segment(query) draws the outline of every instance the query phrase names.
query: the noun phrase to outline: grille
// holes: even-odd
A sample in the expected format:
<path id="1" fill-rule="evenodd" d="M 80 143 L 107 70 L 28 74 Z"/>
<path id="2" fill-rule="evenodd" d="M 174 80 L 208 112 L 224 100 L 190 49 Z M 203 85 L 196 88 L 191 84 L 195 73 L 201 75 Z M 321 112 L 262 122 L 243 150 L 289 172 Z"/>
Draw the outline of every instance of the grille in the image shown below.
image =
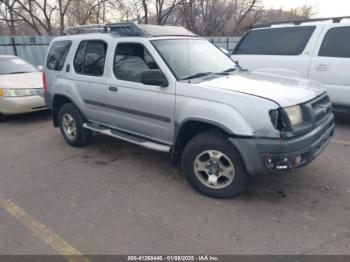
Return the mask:
<path id="1" fill-rule="evenodd" d="M 331 102 L 329 98 L 326 94 L 323 95 L 310 102 L 312 110 L 314 120 L 316 123 L 316 125 L 318 125 L 324 121 L 326 119 L 327 119 L 332 112 L 332 106 Z"/>

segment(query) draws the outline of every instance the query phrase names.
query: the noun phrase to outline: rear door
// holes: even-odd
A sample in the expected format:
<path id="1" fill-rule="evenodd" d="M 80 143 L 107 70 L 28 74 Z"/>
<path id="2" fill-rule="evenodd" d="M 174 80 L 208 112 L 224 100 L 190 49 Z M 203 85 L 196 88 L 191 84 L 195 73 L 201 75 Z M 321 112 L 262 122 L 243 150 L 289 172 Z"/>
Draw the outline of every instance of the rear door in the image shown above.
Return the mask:
<path id="1" fill-rule="evenodd" d="M 312 54 L 311 50 L 316 42 L 316 37 L 318 29 L 314 26 L 296 26 L 292 27 L 286 27 L 259 29 L 252 30 L 245 35 L 234 50 L 233 58 L 238 61 L 242 67 L 251 70 L 261 70 L 271 72 L 282 70 L 295 72 L 302 77 L 307 77 Z"/>
<path id="2" fill-rule="evenodd" d="M 88 40 L 83 40 L 79 43 L 74 57 L 72 63 L 71 73 L 70 76 L 73 81 L 69 81 L 70 84 L 75 85 L 70 90 L 75 90 L 78 94 L 80 110 L 83 110 L 84 115 L 90 120 L 104 124 L 106 119 L 105 112 L 106 112 L 105 107 L 106 90 L 107 86 L 106 81 L 107 72 L 105 63 L 108 47 L 108 42 L 97 39 L 86 39 Z"/>
<path id="3" fill-rule="evenodd" d="M 322 82 L 327 88 L 333 104 L 344 106 L 350 106 L 350 26 L 341 26 L 341 24 L 337 26 L 329 26 L 324 29 L 321 40 L 314 54 L 310 68 L 310 74 L 308 78 Z"/>

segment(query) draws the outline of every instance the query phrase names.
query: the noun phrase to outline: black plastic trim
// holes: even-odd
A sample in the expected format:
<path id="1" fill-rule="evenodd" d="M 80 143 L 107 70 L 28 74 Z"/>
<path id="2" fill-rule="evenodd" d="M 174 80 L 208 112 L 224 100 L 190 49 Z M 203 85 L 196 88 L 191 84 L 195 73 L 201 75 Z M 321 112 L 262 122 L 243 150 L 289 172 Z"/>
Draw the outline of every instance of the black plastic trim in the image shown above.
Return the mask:
<path id="1" fill-rule="evenodd" d="M 92 105 L 103 107 L 107 109 L 111 109 L 113 110 L 122 112 L 148 118 L 160 121 L 162 122 L 171 123 L 171 119 L 167 117 L 153 114 L 147 113 L 140 111 L 135 110 L 123 107 L 106 104 L 95 101 L 89 100 L 84 100 L 85 103 Z"/>

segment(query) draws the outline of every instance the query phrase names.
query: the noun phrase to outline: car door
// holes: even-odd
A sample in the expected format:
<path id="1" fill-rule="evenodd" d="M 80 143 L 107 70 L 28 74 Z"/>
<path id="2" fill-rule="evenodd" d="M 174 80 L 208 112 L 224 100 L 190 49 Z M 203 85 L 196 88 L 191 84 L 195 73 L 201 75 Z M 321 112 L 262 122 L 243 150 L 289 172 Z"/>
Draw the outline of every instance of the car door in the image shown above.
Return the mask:
<path id="1" fill-rule="evenodd" d="M 109 87 L 106 94 L 106 103 L 110 125 L 113 127 L 163 143 L 170 144 L 173 138 L 174 130 L 175 90 L 175 82 L 174 78 L 152 45 L 147 41 L 143 42 L 119 40 L 114 49 L 112 65 L 110 66 L 111 76 L 109 79 Z M 143 84 L 140 79 L 142 72 L 151 69 L 160 69 L 168 80 L 169 84 L 167 87 L 163 87 Z"/>
<path id="2" fill-rule="evenodd" d="M 320 43 L 313 56 L 309 72 L 309 78 L 315 80 L 322 82 L 325 85 L 333 103 L 334 104 L 342 106 L 350 106 L 350 76 L 349 72 L 350 66 L 350 26 L 342 26 L 340 25 L 336 27 L 326 27 L 323 33 Z"/>
<path id="3" fill-rule="evenodd" d="M 68 40 L 62 40 L 60 41 L 53 41 L 51 45 L 47 56 L 44 73 L 43 77 L 45 80 L 47 86 L 46 87 L 50 89 L 51 89 L 57 80 L 65 75 L 64 64 L 65 66 L 66 60 L 72 44 L 72 41 Z M 51 101 L 47 101 L 45 102 L 49 102 Z"/>
<path id="4" fill-rule="evenodd" d="M 108 45 L 106 41 L 94 39 L 87 39 L 80 42 L 77 48 L 72 65 L 72 77 L 74 86 L 73 90 L 76 90 L 81 103 L 79 106 L 88 119 L 95 122 L 104 123 L 106 119 L 106 110 L 104 105 L 105 101 L 107 84 L 105 79 L 107 74 L 107 70 L 105 70 L 105 59 L 107 55 Z"/>

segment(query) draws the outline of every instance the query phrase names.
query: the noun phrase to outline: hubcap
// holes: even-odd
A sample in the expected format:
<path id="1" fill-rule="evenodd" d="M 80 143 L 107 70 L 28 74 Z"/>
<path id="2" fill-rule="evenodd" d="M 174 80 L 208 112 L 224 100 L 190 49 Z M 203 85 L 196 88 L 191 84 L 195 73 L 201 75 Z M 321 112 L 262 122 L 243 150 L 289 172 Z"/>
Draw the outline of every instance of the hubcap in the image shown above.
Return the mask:
<path id="1" fill-rule="evenodd" d="M 208 187 L 216 189 L 220 189 L 224 188 L 228 186 L 233 182 L 235 174 L 235 169 L 233 164 L 230 158 L 223 153 L 219 151 L 213 150 L 208 150 L 201 153 L 195 158 L 194 165 L 194 171 L 196 176 L 202 184 Z"/>
<path id="2" fill-rule="evenodd" d="M 77 130 L 75 122 L 73 118 L 70 114 L 67 113 L 63 115 L 62 123 L 63 125 L 63 129 L 67 137 L 71 139 L 75 139 L 75 138 L 77 134 Z"/>

